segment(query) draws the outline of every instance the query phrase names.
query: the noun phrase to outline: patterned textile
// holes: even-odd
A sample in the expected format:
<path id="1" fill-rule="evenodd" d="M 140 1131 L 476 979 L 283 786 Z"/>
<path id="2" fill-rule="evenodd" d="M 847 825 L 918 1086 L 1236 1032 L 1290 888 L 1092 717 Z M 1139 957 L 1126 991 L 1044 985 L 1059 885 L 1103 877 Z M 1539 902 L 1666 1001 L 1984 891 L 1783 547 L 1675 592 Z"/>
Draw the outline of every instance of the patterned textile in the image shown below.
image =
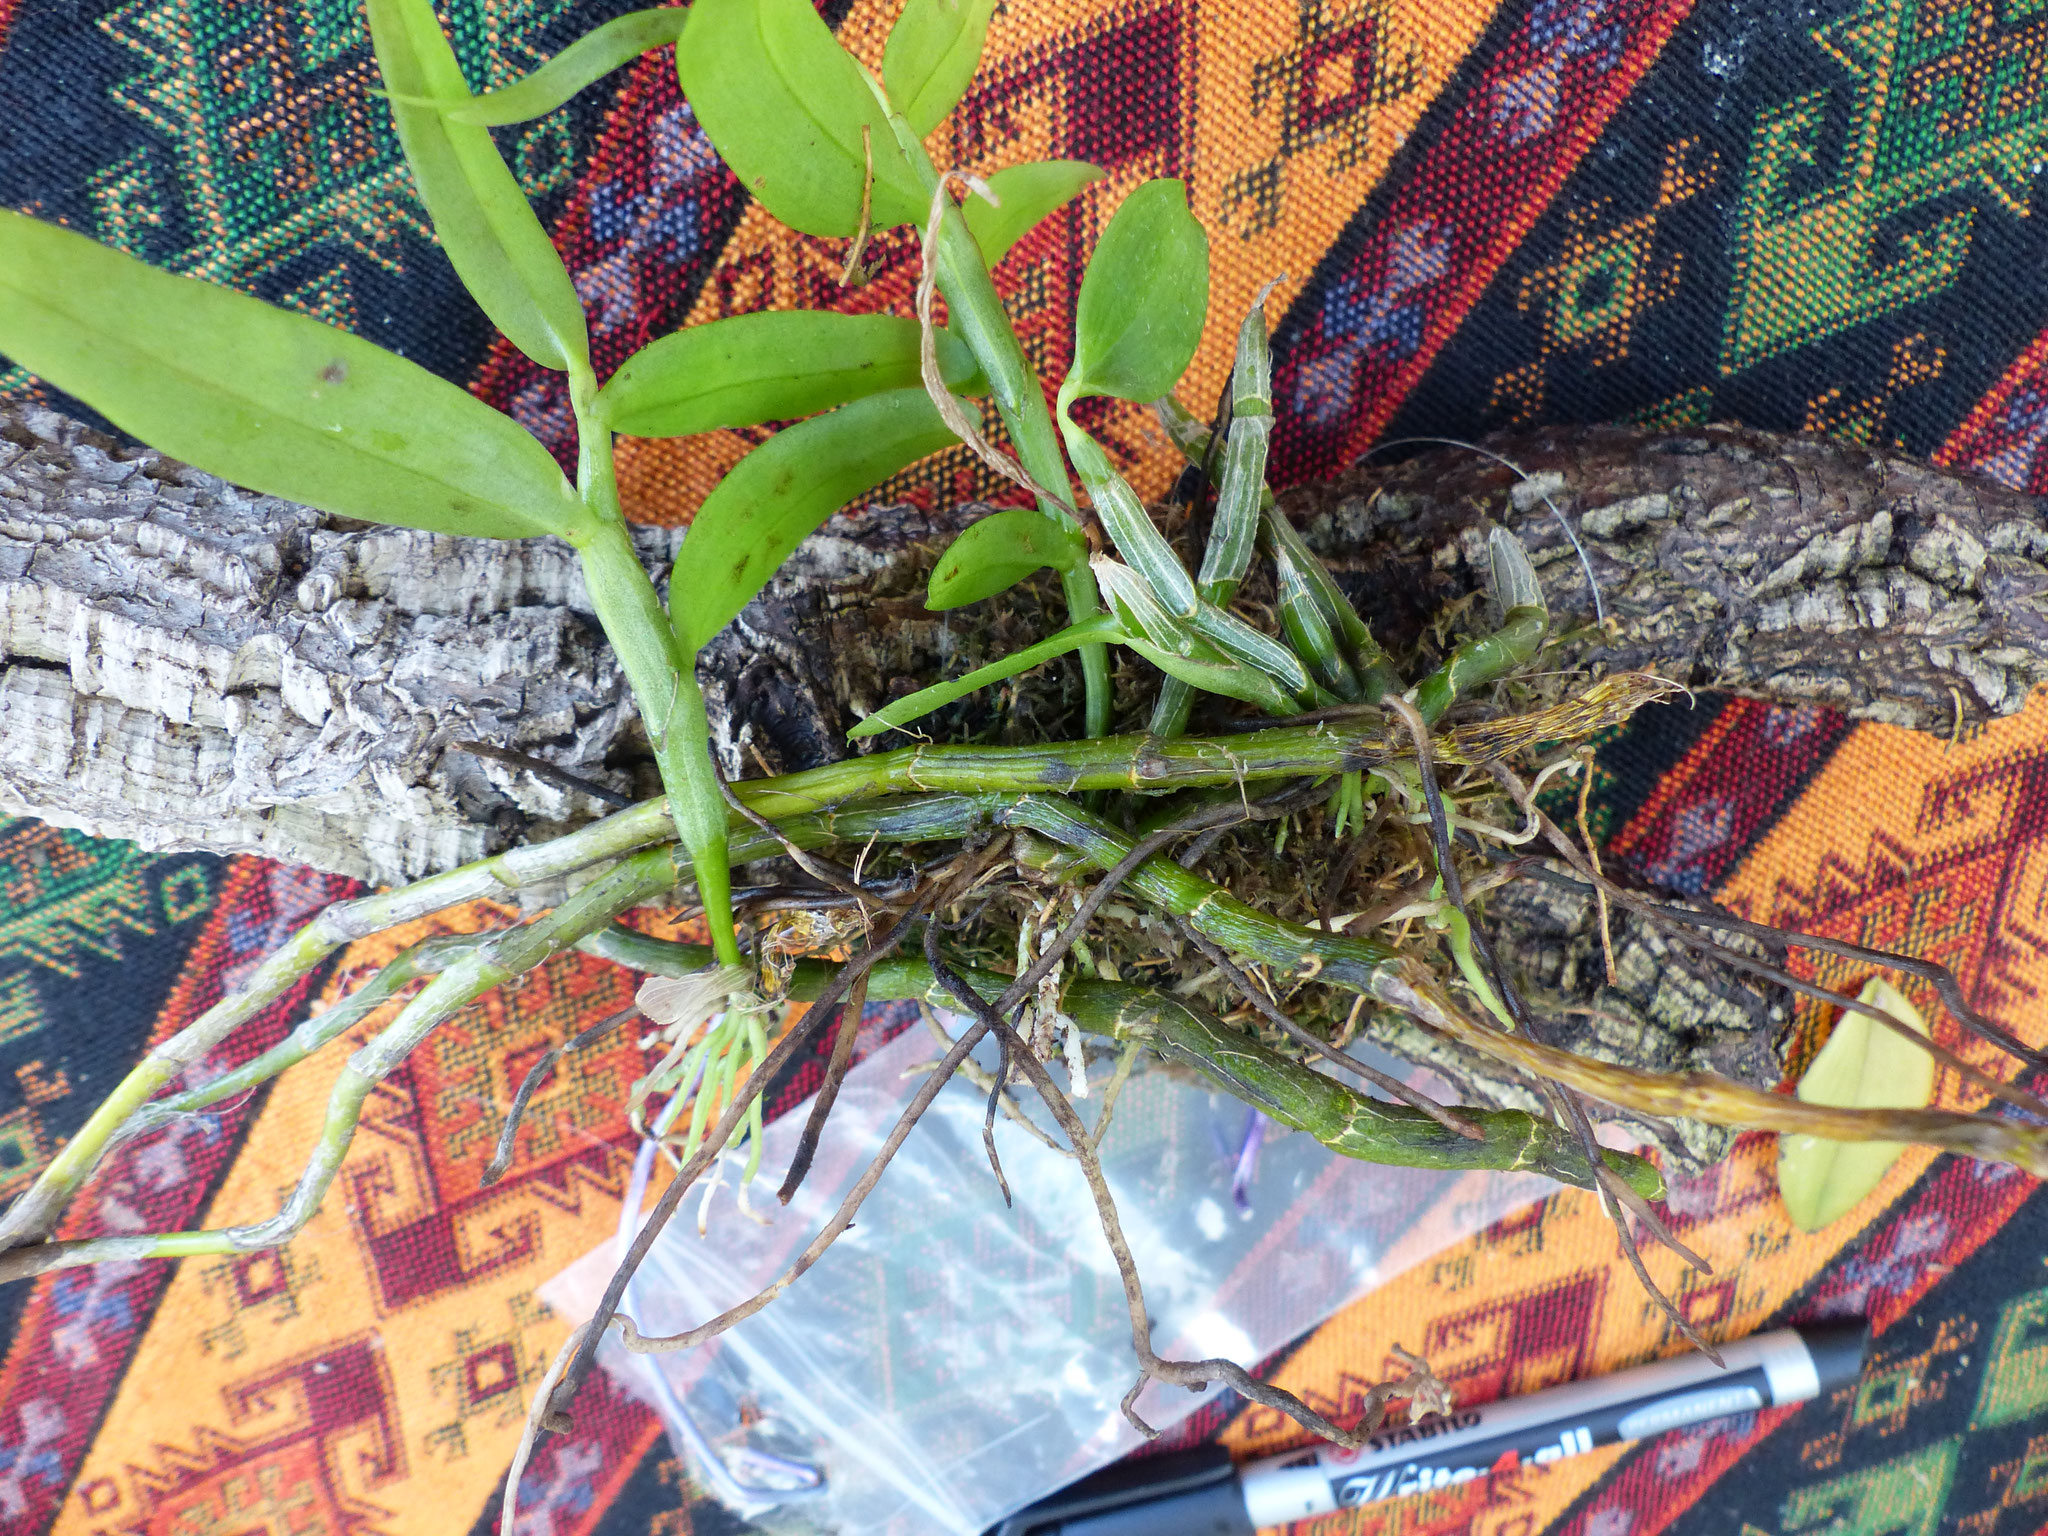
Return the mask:
<path id="1" fill-rule="evenodd" d="M 942 153 L 978 170 L 1053 154 L 1097 161 L 1110 177 L 1017 246 L 996 274 L 1042 371 L 1059 372 L 1083 261 L 1109 209 L 1144 176 L 1184 176 L 1215 248 L 1211 328 L 1183 398 L 1214 400 L 1239 312 L 1278 273 L 1276 475 L 1312 478 L 1385 437 L 1594 418 L 1803 428 L 1894 446 L 2048 492 L 2048 232 L 2032 214 L 2048 137 L 2048 9 L 2037 0 L 1230 0 L 1011 0 Z M 376 1093 L 326 1209 L 281 1253 L 69 1272 L 0 1293 L 0 1532 L 432 1534 L 489 1527 L 528 1395 L 564 1332 L 533 1288 L 614 1228 L 629 1146 L 620 1099 L 641 1058 L 627 1042 L 567 1060 L 545 1089 L 506 1182 L 478 1183 L 509 1094 L 539 1050 L 623 999 L 622 973 L 579 957 L 464 1013 Z M 2048 1298 L 2033 1183 L 2009 1172 L 1914 1153 L 1849 1218 L 1812 1237 L 1790 1229 L 1774 1197 L 1771 1144 L 1749 1137 L 1709 1175 L 1672 1191 L 1673 1223 L 1715 1273 L 1649 1260 L 1695 1322 L 1726 1337 L 1783 1321 L 1867 1312 L 1878 1328 L 1873 1371 L 1838 1397 L 1310 1524 L 1387 1536 L 2003 1535 L 2048 1525 Z M 492 336 L 431 245 L 373 84 L 360 7 L 349 0 L 0 0 L 0 203 L 68 222 L 163 266 L 260 293 L 398 348 L 507 409 L 558 451 L 569 441 L 561 388 Z M 2048 704 L 1948 743 L 1812 712 L 1706 701 L 1654 714 L 1603 749 L 1600 810 L 1611 853 L 1644 875 L 1771 921 L 1942 957 L 1985 1010 L 2037 1043 L 2048 972 Z M 210 1002 L 341 882 L 249 861 L 168 858 L 20 822 L 0 827 L 0 1200 L 19 1189 L 127 1064 Z M 708 151 L 662 53 L 500 141 L 541 209 L 590 309 L 600 370 L 685 321 L 785 304 L 906 313 L 915 273 L 907 234 L 885 236 L 869 287 L 837 287 L 843 245 L 779 231 Z M 1527 1390 L 1673 1348 L 1589 1199 L 1565 1193 L 1387 1283 L 1271 1364 L 1278 1380 L 1340 1414 L 1398 1343 L 1423 1350 L 1469 1399 Z M 69 1218 L 69 1234 L 221 1223 L 271 1211 L 312 1141 L 338 1052 L 258 1095 L 122 1152 Z M 732 1521 L 691 1494 L 648 1412 L 601 1384 L 526 1472 L 520 1528 L 531 1536 L 724 1531 Z M 448 0 L 444 15 L 475 87 L 516 78 L 624 1 Z M 636 516 L 675 523 L 759 434 L 624 444 L 620 478 Z M 408 938 L 486 922 L 482 907 L 358 945 L 235 1037 L 213 1066 L 245 1060 Z M 1137 410 L 1094 401 L 1092 419 L 1147 492 L 1166 486 L 1173 455 Z M 906 474 L 884 494 L 922 502 L 1005 491 L 961 452 Z M 1289 1425 L 1228 1403 L 1190 1427 L 1251 1454 L 1293 1441 Z M 823 10 L 862 57 L 878 61 L 891 0 L 834 0 Z M 1974 1053 L 1930 999 L 1915 992 L 1945 1044 Z M 785 1107 L 816 1078 L 813 1062 L 776 1092 Z M 0 390 L 41 389 L 0 359 Z"/>

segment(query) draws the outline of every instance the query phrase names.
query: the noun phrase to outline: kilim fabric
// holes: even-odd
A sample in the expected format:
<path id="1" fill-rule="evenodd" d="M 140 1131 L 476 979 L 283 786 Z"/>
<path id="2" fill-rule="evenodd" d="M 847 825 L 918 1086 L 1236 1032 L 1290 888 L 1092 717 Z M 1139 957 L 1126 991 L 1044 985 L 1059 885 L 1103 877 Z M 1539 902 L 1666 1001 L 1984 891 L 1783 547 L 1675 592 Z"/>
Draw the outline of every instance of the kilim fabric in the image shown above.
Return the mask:
<path id="1" fill-rule="evenodd" d="M 1011 0 L 994 24 L 986 70 L 935 148 L 973 170 L 1049 155 L 1093 160 L 1109 177 L 1018 245 L 995 274 L 1042 373 L 1060 373 L 1084 259 L 1116 201 L 1146 176 L 1182 176 L 1214 246 L 1211 325 L 1182 398 L 1207 413 L 1244 305 L 1277 275 L 1275 475 L 1291 484 L 1337 469 L 1379 439 L 1577 420 L 1734 421 L 1881 443 L 2048 493 L 2048 230 L 2035 208 L 2048 142 L 2048 9 L 2035 0 L 1355 0 Z M 540 1051 L 624 1000 L 624 974 L 578 957 L 464 1013 L 377 1091 L 327 1208 L 279 1253 L 69 1272 L 0 1293 L 0 1532 L 430 1536 L 488 1527 L 531 1389 L 566 1331 L 533 1290 L 615 1227 L 631 1144 L 621 1100 L 646 1058 L 626 1039 L 562 1063 L 502 1184 L 479 1183 L 511 1089 Z M 1998 1536 L 2048 1527 L 2048 1278 L 2034 1183 L 2008 1171 L 1914 1153 L 1850 1217 L 1811 1237 L 1792 1230 L 1774 1196 L 1772 1145 L 1755 1136 L 1670 1198 L 1672 1223 L 1714 1273 L 1649 1259 L 1691 1320 L 1724 1338 L 1786 1321 L 1867 1314 L 1877 1329 L 1873 1370 L 1837 1397 L 1309 1524 L 1381 1536 Z M 561 454 L 570 440 L 560 385 L 494 338 L 431 243 L 374 86 L 361 9 L 349 0 L 0 0 L 0 203 L 64 222 L 157 263 L 286 303 L 402 351 L 505 408 Z M 2037 1044 L 2048 1036 L 2048 704 L 1948 743 L 1811 711 L 1706 699 L 1652 713 L 1602 749 L 1598 814 L 1610 854 L 1645 877 L 1770 921 L 1941 957 L 1986 1011 Z M 127 1064 L 204 1007 L 344 883 L 256 862 L 159 856 L 22 822 L 0 826 L 0 1200 L 19 1189 Z M 780 305 L 907 313 L 916 258 L 906 231 L 882 237 L 875 282 L 841 289 L 843 245 L 778 230 L 709 152 L 663 52 L 500 140 L 578 281 L 601 372 L 682 323 Z M 1467 1400 L 1525 1391 L 1676 1348 L 1589 1199 L 1567 1192 L 1393 1280 L 1269 1364 L 1276 1379 L 1341 1416 L 1401 1344 L 1424 1351 Z M 68 1219 L 71 1234 L 230 1222 L 272 1210 L 314 1138 L 335 1052 L 258 1095 L 122 1152 Z M 532 1536 L 729 1531 L 731 1519 L 693 1494 L 647 1411 L 601 1384 L 526 1472 L 520 1529 Z M 443 14 L 473 87 L 504 84 L 626 4 L 448 0 Z M 758 433 L 623 445 L 620 478 L 636 517 L 678 523 Z M 500 916 L 480 907 L 356 946 L 238 1035 L 217 1065 L 248 1058 L 407 940 Z M 1174 456 L 1136 409 L 1094 401 L 1090 420 L 1148 493 L 1169 483 Z M 898 500 L 1013 499 L 959 451 L 884 488 Z M 1296 1442 L 1285 1421 L 1228 1402 L 1188 1427 L 1249 1455 Z M 826 17 L 874 64 L 895 5 L 834 2 Z M 774 1092 L 785 1109 L 817 1081 L 810 1061 Z M 1909 985 L 1951 1049 L 1976 1048 Z M 1852 987 L 1862 975 L 1831 960 L 1810 973 Z M 42 390 L 0 358 L 0 390 Z M 1827 1021 L 1802 1011 L 1802 1053 Z M 1945 1074 L 1942 1102 L 1975 1102 Z"/>

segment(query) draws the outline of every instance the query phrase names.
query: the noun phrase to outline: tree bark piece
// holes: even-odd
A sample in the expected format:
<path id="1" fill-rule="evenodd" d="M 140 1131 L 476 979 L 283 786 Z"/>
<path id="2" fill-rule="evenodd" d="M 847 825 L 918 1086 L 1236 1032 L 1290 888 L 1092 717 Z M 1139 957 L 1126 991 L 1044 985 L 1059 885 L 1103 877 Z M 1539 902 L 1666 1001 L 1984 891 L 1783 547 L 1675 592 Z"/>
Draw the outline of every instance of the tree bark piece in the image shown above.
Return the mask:
<path id="1" fill-rule="evenodd" d="M 571 550 L 556 540 L 475 541 L 358 525 L 237 488 L 34 407 L 0 408 L 0 808 L 156 847 L 257 853 L 386 882 L 416 877 L 601 815 L 600 801 L 523 770 L 454 749 L 463 740 L 524 752 L 618 791 L 651 795 L 659 787 L 623 682 L 589 612 Z M 1938 731 L 2015 710 L 2048 671 L 2048 523 L 2036 498 L 1853 446 L 1720 427 L 1676 435 L 1578 427 L 1493 444 L 1533 475 L 1532 483 L 1464 449 L 1354 471 L 1282 498 L 1390 646 L 1414 648 L 1431 619 L 1482 584 L 1485 527 L 1498 520 L 1523 537 L 1560 625 L 1580 626 L 1545 665 L 1655 669 L 1689 682 Z M 992 601 L 941 615 L 923 610 L 923 581 L 944 545 L 983 508 L 898 508 L 839 515 L 804 546 L 700 659 L 718 749 L 730 776 L 798 769 L 845 753 L 845 729 L 888 699 L 1041 638 L 1061 622 L 1055 585 L 1041 578 Z M 1079 714 L 1072 669 L 1058 664 L 957 704 L 925 728 L 1011 740 L 1073 733 Z M 1584 571 L 1539 490 L 1580 530 L 1613 623 L 1598 633 Z M 643 556 L 664 575 L 681 533 L 642 529 Z"/>
<path id="2" fill-rule="evenodd" d="M 350 523 L 240 489 L 32 406 L 0 409 L 0 809 L 157 847 L 257 853 L 391 883 L 589 821 L 607 808 L 591 795 L 456 747 L 466 741 L 526 754 L 614 790 L 649 796 L 659 785 L 622 679 L 589 610 L 572 552 L 557 540 L 471 541 Z M 1282 498 L 1391 649 L 1429 661 L 1431 621 L 1483 585 L 1486 527 L 1504 523 L 1528 545 L 1564 639 L 1545 667 L 1651 668 L 1684 681 L 1934 730 L 2013 711 L 2048 673 L 2048 524 L 2036 499 L 1856 447 L 1721 428 L 1674 436 L 1594 427 L 1495 443 L 1532 481 L 1462 449 L 1354 471 Z M 839 515 L 803 546 L 700 659 L 717 749 L 731 778 L 799 769 L 845 755 L 847 727 L 888 700 L 1036 641 L 1064 622 L 1056 584 L 1043 573 L 999 599 L 936 615 L 921 602 L 929 569 L 980 507 L 929 512 L 892 506 Z M 1586 902 L 1520 886 L 1492 896 L 1487 920 L 1506 959 L 1569 1049 L 1672 1071 L 1712 1069 L 1760 1086 L 1775 1082 L 1787 1010 L 1775 990 L 1753 987 L 1615 914 L 1618 985 L 1606 985 L 1595 922 Z M 1080 727 L 1077 669 L 1059 663 L 964 700 L 920 725 L 936 737 L 1012 741 L 1070 736 Z M 1373 1033 L 1405 1057 L 1432 1064 L 1472 1098 L 1526 1108 L 1534 1101 L 1501 1071 L 1401 1021 L 1378 1021 Z M 1698 1167 L 1724 1151 L 1728 1136 L 1684 1124 L 1647 1126 L 1681 1167 Z M 1580 532 L 1612 620 L 1596 630 L 1585 574 L 1544 494 Z M 1143 667 L 1120 673 L 1122 721 L 1139 730 L 1150 706 Z M 677 557 L 680 533 L 642 530 L 642 553 L 659 577 Z"/>
<path id="3" fill-rule="evenodd" d="M 1693 686 L 1835 707 L 1853 716 L 1939 733 L 2017 710 L 2048 673 L 2048 527 L 2039 498 L 1854 444 L 1720 427 L 1677 433 L 1575 426 L 1487 443 L 1530 475 L 1528 480 L 1470 450 L 1436 449 L 1399 465 L 1368 461 L 1335 480 L 1283 497 L 1389 644 L 1410 645 L 1443 606 L 1483 584 L 1485 523 L 1503 523 L 1529 547 L 1556 620 L 1591 624 L 1594 608 L 1581 562 L 1544 498 L 1556 503 L 1581 535 L 1614 628 L 1611 635 L 1583 634 L 1547 665 L 1654 670 Z"/>
<path id="4" fill-rule="evenodd" d="M 1781 1051 L 1793 1024 L 1784 990 L 1757 983 L 1669 939 L 1622 908 L 1611 913 L 1616 982 L 1608 984 L 1594 898 L 1526 880 L 1503 888 L 1487 898 L 1485 920 L 1504 962 L 1547 1029 L 1546 1041 L 1592 1059 L 1671 1073 L 1713 1072 L 1755 1088 L 1772 1088 L 1782 1079 Z M 1411 1020 L 1383 1013 L 1374 1019 L 1371 1037 L 1394 1053 L 1439 1072 L 1452 1086 L 1459 1101 L 1473 1099 L 1544 1114 L 1542 1095 L 1506 1078 L 1496 1062 L 1429 1033 Z M 1602 1105 L 1599 1116 L 1626 1123 L 1687 1173 L 1697 1173 L 1727 1153 L 1738 1132 L 1692 1120 L 1658 1119 Z M 1744 940 L 1737 947 L 1763 957 Z"/>
<path id="5" fill-rule="evenodd" d="M 491 543 L 357 524 L 246 491 L 33 406 L 0 406 L 0 809 L 156 848 L 256 853 L 388 883 L 435 872 L 598 814 L 605 807 L 591 796 L 452 748 L 471 739 L 537 756 L 614 789 L 654 792 L 631 771 L 645 746 L 613 658 L 590 613 L 572 550 L 554 539 Z M 678 535 L 646 529 L 644 554 L 671 561 Z"/>

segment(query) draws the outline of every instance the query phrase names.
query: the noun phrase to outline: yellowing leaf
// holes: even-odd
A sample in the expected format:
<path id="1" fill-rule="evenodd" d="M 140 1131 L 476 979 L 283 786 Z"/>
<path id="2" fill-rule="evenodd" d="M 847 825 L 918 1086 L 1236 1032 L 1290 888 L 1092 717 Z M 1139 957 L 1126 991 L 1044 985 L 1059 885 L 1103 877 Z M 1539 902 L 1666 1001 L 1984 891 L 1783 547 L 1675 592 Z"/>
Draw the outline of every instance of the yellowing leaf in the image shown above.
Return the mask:
<path id="1" fill-rule="evenodd" d="M 1839 1107 L 1915 1109 L 1927 1107 L 1933 1096 L 1936 1064 L 1928 1052 L 1864 1014 L 1846 1011 L 1800 1080 L 1796 1094 L 1800 1101 Z M 1817 1231 L 1845 1215 L 1876 1188 L 1904 1150 L 1906 1144 L 1892 1141 L 1840 1142 L 1801 1134 L 1780 1137 L 1779 1183 L 1782 1198 L 1795 1225 L 1807 1232 Z M 1875 977 L 1863 987 L 1858 1001 L 1888 1012 L 1925 1036 L 1928 1028 L 1918 1010 L 1888 981 Z"/>

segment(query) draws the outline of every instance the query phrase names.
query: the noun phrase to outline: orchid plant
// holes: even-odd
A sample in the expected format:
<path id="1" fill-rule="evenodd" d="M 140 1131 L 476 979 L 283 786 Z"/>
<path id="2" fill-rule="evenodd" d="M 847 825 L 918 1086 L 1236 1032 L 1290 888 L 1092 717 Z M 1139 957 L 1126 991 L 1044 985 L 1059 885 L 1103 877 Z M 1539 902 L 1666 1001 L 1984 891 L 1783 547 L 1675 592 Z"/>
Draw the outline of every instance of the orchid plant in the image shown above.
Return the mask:
<path id="1" fill-rule="evenodd" d="M 1223 417 L 1205 422 L 1174 399 L 1208 311 L 1208 245 L 1180 181 L 1150 180 L 1128 193 L 1100 233 L 1078 299 L 1071 366 L 1049 391 L 1022 347 L 989 271 L 1026 232 L 1103 174 L 1071 160 L 972 172 L 935 164 L 927 147 L 976 74 L 996 0 L 906 0 L 876 78 L 841 47 L 808 0 L 704 0 L 609 21 L 516 85 L 472 95 L 429 0 L 366 0 L 389 111 L 442 251 L 489 320 L 534 363 L 565 375 L 578 438 L 574 480 L 520 424 L 415 364 L 318 320 L 145 264 L 70 230 L 0 211 L 0 351 L 150 445 L 244 486 L 350 517 L 459 537 L 566 540 L 646 725 L 666 796 L 561 837 L 327 910 L 266 961 L 237 993 L 149 1053 L 0 1220 L 0 1280 L 93 1261 L 244 1251 L 286 1241 L 325 1197 L 371 1088 L 458 1009 L 573 946 L 679 984 L 642 993 L 668 1050 L 634 1095 L 634 1115 L 680 1164 L 657 1209 L 662 1220 L 720 1155 L 760 1138 L 760 1091 L 837 1016 L 838 1040 L 785 1200 L 824 1128 L 864 999 L 923 998 L 972 1020 L 905 1110 L 905 1129 L 988 1037 L 1002 1048 L 990 1115 L 1019 1074 L 1044 1098 L 1095 1194 L 1129 1294 L 1143 1379 L 1226 1382 L 1347 1444 L 1372 1426 L 1337 1426 L 1227 1361 L 1169 1362 L 1152 1353 L 1140 1290 L 1076 1099 L 1087 1094 L 1083 1035 L 1165 1055 L 1344 1156 L 1448 1168 L 1529 1168 L 1584 1187 L 1650 1224 L 1661 1179 L 1645 1159 L 1597 1147 L 1581 1099 L 1842 1141 L 1918 1140 L 2048 1173 L 2048 1105 L 2026 1118 L 1831 1105 L 1589 1060 L 1548 1044 L 1472 918 L 1473 849 L 1540 839 L 1557 872 L 1680 932 L 1695 916 L 1621 891 L 1545 813 L 1517 759 L 1569 750 L 1669 689 L 1655 678 L 1612 676 L 1541 708 L 1452 724 L 1451 707 L 1529 667 L 1550 621 L 1530 558 L 1504 531 L 1490 536 L 1493 618 L 1412 685 L 1266 489 L 1273 383 L 1263 294 L 1242 319 Z M 932 609 L 980 603 L 1048 567 L 1065 595 L 1066 625 L 1015 655 L 887 704 L 852 731 L 870 737 L 1071 652 L 1086 692 L 1082 738 L 1006 748 L 924 744 L 728 786 L 715 767 L 695 659 L 823 520 L 919 460 L 963 440 L 1029 500 L 969 525 L 930 575 Z M 916 227 L 923 271 L 913 315 L 760 312 L 662 336 L 600 381 L 578 292 L 489 131 L 546 114 L 612 69 L 668 46 L 698 122 L 749 193 L 792 230 L 860 245 L 877 230 Z M 307 1169 L 274 1219 L 224 1230 L 50 1241 L 64 1208 L 111 1147 L 284 1072 L 401 997 L 404 1006 L 343 1068 Z M 1424 921 L 1409 943 L 1274 916 L 1168 847 L 1234 825 L 1303 821 L 1331 839 L 1368 839 L 1389 820 L 1421 837 L 1435 886 L 1395 916 Z M 235 1030 L 346 942 L 444 907 L 576 874 L 572 898 L 522 926 L 422 944 L 270 1050 L 197 1088 L 181 1079 Z M 1305 986 L 1405 1017 L 1546 1084 L 1554 1113 L 1447 1108 L 1358 1063 L 1282 1004 Z M 614 435 L 672 436 L 782 423 L 730 471 L 698 510 L 664 601 L 630 541 L 614 474 Z M 1148 404 L 1216 493 L 1198 568 L 1190 568 L 1074 408 L 1093 396 Z M 847 958 L 749 955 L 731 895 L 734 866 L 788 857 L 812 880 L 818 908 L 854 911 L 852 928 L 820 925 L 817 947 Z M 1115 890 L 1235 1003 L 1228 1019 L 1196 989 L 1076 962 Z M 939 916 L 1007 890 L 1013 974 L 947 945 Z M 1111 647 L 1128 651 L 1160 674 L 1147 731 L 1114 737 Z M 557 1426 L 659 1218 L 643 1232 L 540 1415 Z M 690 885 L 709 945 L 653 940 L 618 919 Z M 831 849 L 939 849 L 886 890 Z M 1201 697 L 1272 720 L 1222 737 L 1184 735 Z M 1269 567 L 1277 634 L 1233 604 L 1261 555 Z M 635 1349 L 700 1343 L 765 1301 L 764 1296 L 675 1340 L 645 1340 L 618 1319 Z M 1957 1019 L 2018 1053 L 2026 1048 L 1945 991 Z M 1913 1032 L 1878 1002 L 1835 998 L 1884 1027 Z M 813 1005 L 773 1038 L 776 992 Z M 496 1167 L 510 1160 L 524 1096 L 508 1120 Z M 1074 1068 L 1064 1091 L 1043 1067 L 1059 1051 Z M 812 1249 L 845 1229 L 869 1178 Z"/>

